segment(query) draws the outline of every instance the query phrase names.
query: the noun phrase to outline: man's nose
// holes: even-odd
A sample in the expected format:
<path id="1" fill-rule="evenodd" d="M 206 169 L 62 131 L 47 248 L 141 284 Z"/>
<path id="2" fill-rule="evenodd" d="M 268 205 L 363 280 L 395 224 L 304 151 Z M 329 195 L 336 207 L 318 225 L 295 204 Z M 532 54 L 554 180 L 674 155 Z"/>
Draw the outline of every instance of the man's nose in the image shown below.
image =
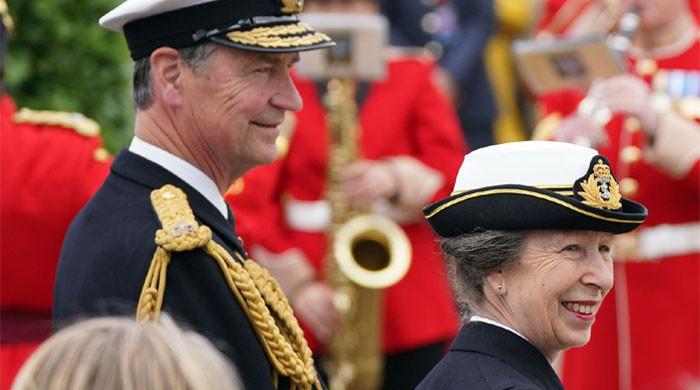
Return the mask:
<path id="1" fill-rule="evenodd" d="M 296 112 L 300 111 L 303 106 L 303 102 L 299 93 L 291 78 L 287 76 L 285 80 L 280 82 L 279 90 L 272 96 L 271 103 L 276 107 L 289 111 Z"/>

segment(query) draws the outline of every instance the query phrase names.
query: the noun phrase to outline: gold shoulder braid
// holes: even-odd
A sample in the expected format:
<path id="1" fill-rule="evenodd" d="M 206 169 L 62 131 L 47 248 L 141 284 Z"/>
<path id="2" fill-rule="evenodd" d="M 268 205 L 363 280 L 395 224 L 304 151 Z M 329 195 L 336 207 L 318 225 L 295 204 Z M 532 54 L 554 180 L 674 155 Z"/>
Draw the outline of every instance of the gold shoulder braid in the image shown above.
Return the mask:
<path id="1" fill-rule="evenodd" d="M 312 355 L 290 305 L 276 281 L 258 264 L 236 252 L 237 261 L 220 245 L 213 240 L 211 230 L 206 226 L 199 225 L 195 219 L 184 192 L 176 187 L 168 184 L 151 193 L 151 201 L 163 227 L 156 232 L 156 249 L 142 289 L 137 308 L 137 320 L 157 320 L 161 309 L 165 290 L 167 266 L 170 260 L 170 253 L 194 250 L 200 248 L 213 258 L 220 267 L 230 289 L 251 322 L 266 353 L 273 366 L 273 382 L 277 384 L 278 375 L 287 376 L 291 381 L 291 389 L 322 389 L 313 364 Z"/>
<path id="2" fill-rule="evenodd" d="M 78 133 L 84 136 L 89 137 L 97 136 L 100 132 L 100 127 L 97 122 L 79 113 L 72 112 L 52 111 L 46 111 L 32 110 L 27 108 L 23 108 L 12 116 L 15 123 L 25 123 L 41 125 L 55 125 L 73 129 Z"/>

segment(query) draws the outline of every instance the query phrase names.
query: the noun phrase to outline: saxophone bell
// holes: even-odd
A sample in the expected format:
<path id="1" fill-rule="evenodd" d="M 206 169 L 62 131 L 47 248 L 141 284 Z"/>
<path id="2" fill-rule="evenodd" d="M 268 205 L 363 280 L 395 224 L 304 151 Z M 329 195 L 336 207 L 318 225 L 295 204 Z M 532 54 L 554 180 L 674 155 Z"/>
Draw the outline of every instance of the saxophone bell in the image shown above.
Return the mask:
<path id="1" fill-rule="evenodd" d="M 359 286 L 372 289 L 382 289 L 397 283 L 407 272 L 410 266 L 412 250 L 410 243 L 405 233 L 396 223 L 385 217 L 373 214 L 364 214 L 354 217 L 346 222 L 336 231 L 333 246 L 333 253 L 339 268 L 346 277 Z"/>

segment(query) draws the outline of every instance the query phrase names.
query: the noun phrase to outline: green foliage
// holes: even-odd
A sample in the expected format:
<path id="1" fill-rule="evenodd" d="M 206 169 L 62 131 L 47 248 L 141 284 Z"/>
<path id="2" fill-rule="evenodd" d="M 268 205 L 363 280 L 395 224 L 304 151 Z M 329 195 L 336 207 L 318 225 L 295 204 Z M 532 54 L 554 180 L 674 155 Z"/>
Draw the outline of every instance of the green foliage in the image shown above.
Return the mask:
<path id="1" fill-rule="evenodd" d="M 78 111 L 96 120 L 101 124 L 105 147 L 114 152 L 126 145 L 132 133 L 131 72 L 132 67 L 122 35 L 101 28 L 97 20 L 122 0 L 100 0 L 80 1 L 58 0 L 9 0 L 9 8 L 16 25 L 16 30 L 11 38 L 5 66 L 5 77 L 6 87 L 18 106 L 36 109 Z"/>

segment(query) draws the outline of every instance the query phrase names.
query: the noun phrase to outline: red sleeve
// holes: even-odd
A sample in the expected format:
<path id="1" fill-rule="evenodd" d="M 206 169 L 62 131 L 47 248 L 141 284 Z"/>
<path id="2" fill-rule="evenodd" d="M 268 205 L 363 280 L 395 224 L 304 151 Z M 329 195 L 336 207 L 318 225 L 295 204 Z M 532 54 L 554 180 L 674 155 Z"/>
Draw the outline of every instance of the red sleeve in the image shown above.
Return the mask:
<path id="1" fill-rule="evenodd" d="M 275 253 L 280 253 L 295 246 L 289 240 L 285 226 L 281 198 L 282 172 L 285 162 L 284 158 L 280 158 L 272 164 L 257 167 L 245 174 L 226 194 L 225 199 L 232 208 L 235 216 L 237 234 L 242 238 L 246 250 L 250 250 L 254 245 L 260 245 Z"/>
<path id="2" fill-rule="evenodd" d="M 688 188 L 696 192 L 700 191 L 700 160 L 697 160 L 687 175 L 681 180 L 685 185 Z"/>
<path id="3" fill-rule="evenodd" d="M 416 137 L 416 152 L 412 155 L 426 165 L 442 173 L 445 179 L 445 183 L 442 188 L 433 195 L 433 201 L 446 197 L 452 192 L 456 176 L 464 157 L 468 150 L 464 136 L 461 129 L 457 115 L 452 106 L 433 84 L 431 76 L 433 68 L 426 66 L 426 72 L 422 73 L 423 80 L 421 88 L 422 93 L 417 93 L 413 106 L 414 117 L 412 122 L 414 127 L 411 131 Z"/>
<path id="4" fill-rule="evenodd" d="M 574 89 L 570 89 L 542 95 L 537 98 L 537 103 L 542 117 L 555 113 L 559 113 L 563 117 L 573 113 L 577 108 L 579 103 L 585 96 L 583 92 Z"/>

